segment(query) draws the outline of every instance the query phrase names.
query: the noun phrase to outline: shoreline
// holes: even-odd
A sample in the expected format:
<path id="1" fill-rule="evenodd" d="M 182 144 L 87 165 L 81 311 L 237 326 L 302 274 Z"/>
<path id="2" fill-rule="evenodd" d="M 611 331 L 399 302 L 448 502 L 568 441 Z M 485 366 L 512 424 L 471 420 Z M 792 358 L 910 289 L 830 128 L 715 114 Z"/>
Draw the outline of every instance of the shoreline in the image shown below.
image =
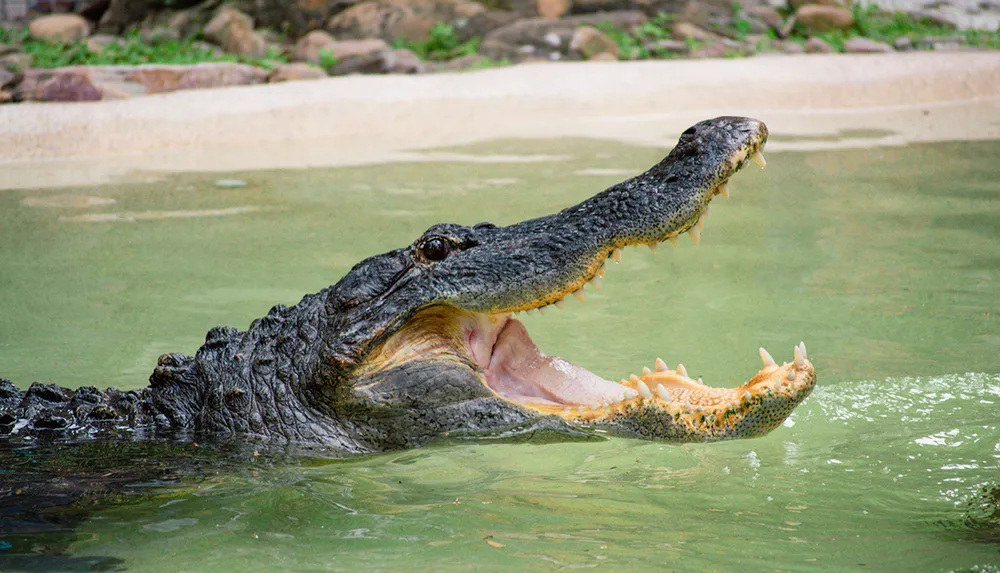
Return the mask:
<path id="1" fill-rule="evenodd" d="M 427 151 L 498 139 L 583 137 L 669 148 L 681 130 L 706 117 L 728 114 L 749 115 L 765 120 L 774 136 L 767 148 L 772 151 L 900 145 L 919 142 L 1000 138 L 1000 51 L 953 53 L 916 52 L 879 55 L 810 55 L 732 59 L 528 64 L 470 72 L 404 76 L 345 76 L 312 81 L 187 91 L 117 101 L 29 104 L 0 107 L 0 189 L 81 186 L 119 180 L 147 180 L 165 172 L 226 171 L 354 165 L 394 161 L 489 160 Z"/>

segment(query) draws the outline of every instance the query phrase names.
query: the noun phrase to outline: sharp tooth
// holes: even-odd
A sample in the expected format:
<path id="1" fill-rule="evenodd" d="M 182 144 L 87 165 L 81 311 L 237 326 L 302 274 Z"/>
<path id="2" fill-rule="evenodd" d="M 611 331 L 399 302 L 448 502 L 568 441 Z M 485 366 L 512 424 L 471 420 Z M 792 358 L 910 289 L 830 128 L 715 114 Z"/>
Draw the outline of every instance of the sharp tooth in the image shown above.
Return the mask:
<path id="1" fill-rule="evenodd" d="M 699 377 L 698 380 L 697 380 L 700 385 L 704 385 L 704 383 L 702 377 Z"/>
<path id="2" fill-rule="evenodd" d="M 585 295 L 584 288 L 582 287 L 572 293 L 581 303 L 585 302 Z"/>
<path id="3" fill-rule="evenodd" d="M 664 372 L 668 370 L 668 366 L 666 364 L 661 358 L 657 358 L 655 362 L 655 367 L 658 372 Z"/>
<path id="4" fill-rule="evenodd" d="M 667 239 L 670 243 L 673 248 L 677 248 L 679 244 L 677 236 L 672 236 Z"/>
<path id="5" fill-rule="evenodd" d="M 609 400 L 609 405 L 614 405 L 621 402 L 623 399 L 624 401 L 624 395 L 616 397 L 611 397 Z"/>
<path id="6" fill-rule="evenodd" d="M 744 394 L 744 396 L 748 402 L 752 400 L 752 396 L 750 392 L 749 391 L 745 391 Z"/>
<path id="7" fill-rule="evenodd" d="M 759 348 L 759 353 L 763 363 L 764 367 L 776 365 L 775 361 L 767 351 L 763 347 Z"/>
<path id="8" fill-rule="evenodd" d="M 727 182 L 724 182 L 718 186 L 719 193 L 725 197 L 726 199 L 730 199 L 730 195 Z"/>
<path id="9" fill-rule="evenodd" d="M 635 382 L 639 381 L 638 377 L 636 375 L 632 374 L 631 374 L 629 378 L 630 381 L 634 383 Z"/>
<path id="10" fill-rule="evenodd" d="M 756 151 L 751 159 L 763 170 L 766 166 L 766 162 L 763 155 L 760 151 Z"/>
<path id="11" fill-rule="evenodd" d="M 636 384 L 639 394 L 644 398 L 651 398 L 652 394 L 649 389 L 647 385 L 642 381 L 638 380 Z"/>
<path id="12" fill-rule="evenodd" d="M 544 314 L 545 308 L 546 307 L 539 307 L 537 310 L 539 314 Z"/>
<path id="13" fill-rule="evenodd" d="M 787 379 L 790 381 L 794 381 L 795 377 L 795 372 L 790 370 Z"/>
<path id="14" fill-rule="evenodd" d="M 530 315 L 533 313 L 534 309 L 528 309 L 524 311 L 526 315 Z"/>
<path id="15" fill-rule="evenodd" d="M 686 369 L 683 364 L 678 364 L 676 371 L 678 375 L 685 377 L 689 376 L 688 375 Z"/>
<path id="16" fill-rule="evenodd" d="M 655 391 L 659 398 L 663 400 L 668 402 L 672 401 L 670 394 L 667 390 L 662 384 L 658 384 Z"/>
<path id="17" fill-rule="evenodd" d="M 639 393 L 635 390 L 630 388 L 625 388 L 625 399 L 630 400 L 635 398 L 638 394 Z"/>
<path id="18" fill-rule="evenodd" d="M 642 372 L 643 376 L 647 375 L 651 373 L 651 370 L 647 367 L 643 367 Z"/>
<path id="19" fill-rule="evenodd" d="M 597 276 L 603 278 L 605 274 L 606 270 L 606 266 L 603 262 L 596 272 Z"/>
<path id="20" fill-rule="evenodd" d="M 563 300 L 561 299 L 553 303 L 557 308 L 557 309 L 561 310 L 565 308 L 565 304 Z"/>
<path id="21" fill-rule="evenodd" d="M 700 232 L 696 225 L 690 228 L 688 233 L 696 246 L 700 243 Z"/>
<path id="22" fill-rule="evenodd" d="M 803 368 L 805 365 L 805 361 L 804 354 L 799 346 L 794 346 L 794 362 L 795 368 Z"/>
<path id="23" fill-rule="evenodd" d="M 655 254 L 658 246 L 656 243 L 651 243 L 647 245 L 650 251 Z"/>
<path id="24" fill-rule="evenodd" d="M 696 228 L 697 228 L 699 233 L 704 230 L 705 220 L 705 214 L 702 214 L 696 224 Z"/>
<path id="25" fill-rule="evenodd" d="M 799 345 L 801 349 L 803 358 L 806 359 L 808 358 L 805 345 L 804 342 L 800 341 L 800 345 Z"/>
<path id="26" fill-rule="evenodd" d="M 710 215 L 711 211 L 711 207 L 707 206 L 702 216 L 703 219 L 707 220 L 707 219 Z"/>
<path id="27" fill-rule="evenodd" d="M 611 257 L 616 263 L 621 261 L 622 251 L 620 248 L 616 248 L 614 249 L 613 249 Z"/>
<path id="28" fill-rule="evenodd" d="M 590 284 L 598 291 L 601 287 L 601 280 L 599 276 L 595 274 L 588 282 Z"/>

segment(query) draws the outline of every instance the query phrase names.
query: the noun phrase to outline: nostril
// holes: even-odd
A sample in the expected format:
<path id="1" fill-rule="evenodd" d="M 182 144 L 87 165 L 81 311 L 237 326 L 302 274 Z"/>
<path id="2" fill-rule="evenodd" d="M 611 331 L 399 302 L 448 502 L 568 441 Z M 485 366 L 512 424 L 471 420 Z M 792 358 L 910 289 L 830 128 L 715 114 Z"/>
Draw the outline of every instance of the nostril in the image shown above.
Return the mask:
<path id="1" fill-rule="evenodd" d="M 682 136 L 691 135 L 695 133 L 696 131 L 696 127 L 692 126 L 693 127 L 690 127 L 682 133 Z"/>

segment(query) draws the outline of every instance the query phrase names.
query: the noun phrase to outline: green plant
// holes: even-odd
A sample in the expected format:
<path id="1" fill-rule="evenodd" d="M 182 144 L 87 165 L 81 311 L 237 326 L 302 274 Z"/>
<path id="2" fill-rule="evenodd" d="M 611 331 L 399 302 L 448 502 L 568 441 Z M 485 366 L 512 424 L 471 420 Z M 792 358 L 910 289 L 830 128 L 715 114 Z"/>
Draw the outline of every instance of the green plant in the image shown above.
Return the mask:
<path id="1" fill-rule="evenodd" d="M 474 55 L 478 53 L 480 38 L 476 37 L 460 42 L 453 26 L 443 22 L 437 22 L 430 29 L 427 40 L 422 42 L 402 41 L 396 41 L 396 47 L 408 49 L 412 51 L 424 60 L 448 60 L 460 57 Z"/>
<path id="2" fill-rule="evenodd" d="M 328 71 L 335 67 L 338 62 L 338 60 L 334 52 L 328 49 L 321 49 L 319 52 L 319 63 L 321 68 Z"/>

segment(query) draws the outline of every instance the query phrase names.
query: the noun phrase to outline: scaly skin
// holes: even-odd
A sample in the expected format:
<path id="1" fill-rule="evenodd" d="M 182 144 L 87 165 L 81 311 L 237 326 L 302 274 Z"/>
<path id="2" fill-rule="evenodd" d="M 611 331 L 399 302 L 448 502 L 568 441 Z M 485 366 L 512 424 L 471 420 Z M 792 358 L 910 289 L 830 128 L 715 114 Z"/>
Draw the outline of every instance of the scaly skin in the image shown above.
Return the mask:
<path id="1" fill-rule="evenodd" d="M 410 246 L 365 259 L 334 285 L 290 307 L 278 306 L 244 330 L 213 328 L 195 356 L 163 355 L 144 389 L 126 392 L 34 384 L 25 392 L 0 379 L 0 439 L 15 443 L 26 438 L 226 441 L 319 446 L 346 453 L 364 453 L 417 446 L 439 435 L 504 435 L 540 428 L 565 432 L 597 427 L 623 434 L 675 441 L 699 441 L 759 436 L 780 424 L 815 386 L 815 373 L 801 345 L 792 364 L 768 364 L 749 382 L 735 389 L 709 388 L 658 361 L 655 369 L 617 385 L 537 350 L 513 314 L 558 305 L 568 293 L 582 298 L 585 285 L 598 287 L 607 258 L 619 258 L 622 247 L 672 241 L 686 232 L 698 243 L 709 201 L 719 194 L 728 196 L 727 180 L 750 159 L 760 162 L 768 131 L 761 122 L 745 118 L 719 118 L 698 123 L 683 134 L 675 150 L 648 171 L 555 214 L 504 227 L 483 223 L 472 227 L 450 224 L 434 225 Z"/>

